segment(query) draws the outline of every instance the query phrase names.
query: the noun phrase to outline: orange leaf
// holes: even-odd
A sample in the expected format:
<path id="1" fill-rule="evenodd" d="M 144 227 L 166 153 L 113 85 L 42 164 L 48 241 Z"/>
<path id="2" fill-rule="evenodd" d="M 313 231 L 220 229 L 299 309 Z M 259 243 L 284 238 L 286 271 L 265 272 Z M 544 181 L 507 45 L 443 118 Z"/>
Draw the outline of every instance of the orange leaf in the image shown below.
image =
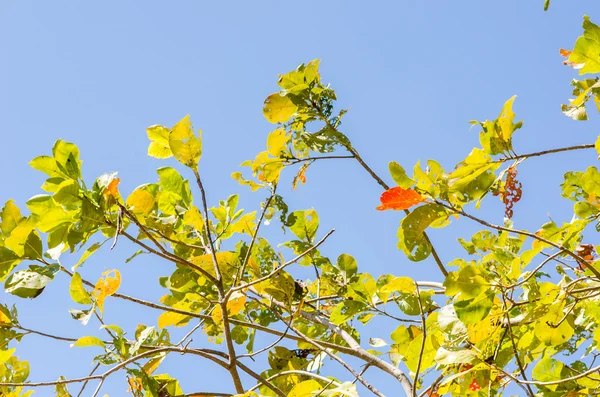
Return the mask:
<path id="1" fill-rule="evenodd" d="M 381 211 L 390 209 L 395 210 L 404 210 L 427 200 L 413 189 L 406 189 L 399 187 L 394 187 L 382 193 L 380 200 L 382 204 L 376 208 Z"/>
<path id="2" fill-rule="evenodd" d="M 569 57 L 572 51 L 563 49 L 560 49 L 559 51 L 561 56 L 565 57 Z"/>
<path id="3" fill-rule="evenodd" d="M 117 269 L 103 272 L 101 277 L 96 284 L 93 293 L 93 297 L 95 298 L 97 306 L 98 306 L 101 312 L 103 312 L 103 306 L 105 298 L 114 294 L 118 289 L 120 285 L 121 281 L 121 276 L 119 271 Z M 114 276 L 111 276 L 111 273 L 114 273 Z"/>
<path id="4" fill-rule="evenodd" d="M 120 178 L 113 178 L 107 187 L 104 193 L 105 196 L 111 196 L 116 197 L 118 194 L 118 185 L 120 181 Z"/>
<path id="5" fill-rule="evenodd" d="M 478 383 L 476 379 L 473 379 L 473 380 L 469 386 L 469 389 L 472 391 L 477 391 L 481 389 L 481 387 Z"/>

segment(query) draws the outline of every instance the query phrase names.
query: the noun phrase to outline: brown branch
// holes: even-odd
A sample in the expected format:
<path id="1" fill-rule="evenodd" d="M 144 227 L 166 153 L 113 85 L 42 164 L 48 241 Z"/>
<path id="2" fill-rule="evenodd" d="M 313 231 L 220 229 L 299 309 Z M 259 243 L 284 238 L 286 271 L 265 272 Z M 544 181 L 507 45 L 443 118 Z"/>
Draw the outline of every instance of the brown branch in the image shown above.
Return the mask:
<path id="1" fill-rule="evenodd" d="M 462 210 L 434 199 L 435 203 L 455 213 L 463 216 L 475 221 L 476 222 L 487 227 L 498 230 L 527 236 L 542 242 L 556 248 L 572 257 L 580 263 L 589 263 L 585 259 L 563 246 L 530 232 L 523 230 L 509 228 L 493 224 L 467 213 Z M 600 272 L 590 265 L 586 267 L 600 280 Z"/>
<path id="2" fill-rule="evenodd" d="M 296 262 L 320 246 L 329 236 L 335 232 L 335 229 L 332 229 L 317 243 L 294 258 L 286 262 L 268 274 L 257 279 L 255 279 L 247 283 L 244 283 L 237 287 L 233 287 L 229 290 L 228 295 L 230 295 L 236 291 L 245 289 L 254 285 L 260 283 L 269 279 L 281 271 L 288 266 Z"/>
<path id="3" fill-rule="evenodd" d="M 198 350 L 188 350 L 177 347 L 160 347 L 152 350 L 148 350 L 121 362 L 117 364 L 108 370 L 101 374 L 84 377 L 68 379 L 60 379 L 55 381 L 41 382 L 25 382 L 21 383 L 11 382 L 1 382 L 0 386 L 15 387 L 37 387 L 54 386 L 64 384 L 79 383 L 92 380 L 103 380 L 114 373 L 130 364 L 149 356 L 163 352 L 171 352 L 175 351 L 179 352 L 188 353 L 201 356 L 210 360 L 226 368 L 228 365 L 226 363 Z"/>
<path id="4" fill-rule="evenodd" d="M 300 310 L 295 311 L 308 321 L 318 323 L 325 326 L 332 332 L 340 337 L 349 346 L 351 353 L 348 353 L 374 366 L 395 377 L 401 384 L 407 396 L 411 396 L 413 387 L 409 378 L 405 375 L 403 371 L 398 368 L 363 349 L 357 341 L 346 331 L 333 323 L 323 316 Z M 269 300 L 275 305 L 286 311 L 286 305 L 276 300 L 271 296 L 265 295 L 260 293 L 251 287 L 249 290 L 254 294 L 258 296 Z"/>
<path id="5" fill-rule="evenodd" d="M 342 384 L 333 380 L 318 374 L 303 370 L 287 370 L 278 373 L 267 378 L 267 381 L 270 381 L 279 377 L 287 375 L 300 375 L 314 378 L 320 380 L 324 382 L 331 382 L 334 386 L 338 387 L 342 385 Z M 261 385 L 255 385 L 251 389 L 247 390 L 250 392 L 256 390 Z"/>
<path id="6" fill-rule="evenodd" d="M 509 316 L 507 311 L 505 314 L 506 321 L 508 332 L 511 342 L 515 359 L 517 363 L 521 375 L 526 382 L 527 380 L 525 370 L 521 361 L 519 357 L 519 352 L 517 348 L 512 330 L 512 327 Z M 526 385 L 528 395 L 532 397 L 535 396 L 530 386 Z M 506 298 L 504 290 L 502 294 L 504 306 L 506 307 Z"/>
<path id="7" fill-rule="evenodd" d="M 233 287 L 235 287 L 238 281 L 242 281 L 244 273 L 250 259 L 252 250 L 259 232 L 260 227 L 263 221 L 265 215 L 274 196 L 274 191 L 272 196 L 271 195 L 265 203 L 264 209 L 262 211 L 250 242 L 248 249 L 241 267 L 237 274 L 236 279 L 233 284 Z"/>
<path id="8" fill-rule="evenodd" d="M 306 342 L 311 344 L 326 354 L 332 359 L 340 364 L 352 374 L 357 379 L 371 392 L 379 397 L 385 397 L 376 387 L 372 385 L 368 382 L 353 368 L 338 356 L 332 353 L 327 349 L 322 346 L 317 342 L 315 340 L 308 337 L 303 333 L 292 325 L 293 318 L 290 318 L 288 323 L 277 311 L 272 310 L 273 315 L 274 314 L 285 324 L 300 337 Z M 261 301 L 255 300 L 261 304 L 264 305 Z"/>
<path id="9" fill-rule="evenodd" d="M 349 144 L 343 145 L 346 149 L 380 186 L 386 190 L 390 188 L 368 165 L 362 158 L 356 149 Z M 438 267 L 444 276 L 447 277 L 448 273 L 444 266 L 442 261 L 427 234 L 423 232 L 424 237 L 431 248 L 431 252 Z M 317 116 L 331 129 L 340 132 L 329 120 L 323 112 L 318 103 L 311 100 L 311 104 L 317 111 Z M 411 212 L 408 210 L 403 211 L 408 215 Z"/>
<path id="10" fill-rule="evenodd" d="M 516 155 L 499 159 L 493 162 L 500 163 L 507 162 L 505 161 L 515 160 L 532 157 L 543 156 L 543 155 L 575 150 L 595 148 L 595 144 L 583 144 L 574 146 L 547 150 L 531 153 L 519 155 Z"/>
<path id="11" fill-rule="evenodd" d="M 193 169 L 197 184 L 201 193 L 201 199 L 204 216 L 205 225 L 208 242 L 210 248 L 215 274 L 217 291 L 219 296 L 222 315 L 222 323 L 223 331 L 229 355 L 229 369 L 237 394 L 244 394 L 244 388 L 241 379 L 237 370 L 237 362 L 235 349 L 231 333 L 229 317 L 228 316 L 227 301 L 230 295 L 225 295 L 223 284 L 222 277 L 218 261 L 216 256 L 216 252 L 212 238 L 208 216 L 207 202 L 205 190 L 199 173 L 197 169 Z"/>
<path id="12" fill-rule="evenodd" d="M 417 397 L 417 392 L 419 377 L 422 361 L 423 356 L 425 349 L 426 339 L 427 335 L 426 324 L 426 320 L 421 301 L 420 296 L 420 292 L 419 287 L 417 283 L 415 283 L 416 290 L 417 294 L 417 298 L 423 330 L 422 335 L 422 341 L 418 358 L 417 365 L 415 372 L 414 381 L 414 385 L 412 389 L 412 397 Z"/>

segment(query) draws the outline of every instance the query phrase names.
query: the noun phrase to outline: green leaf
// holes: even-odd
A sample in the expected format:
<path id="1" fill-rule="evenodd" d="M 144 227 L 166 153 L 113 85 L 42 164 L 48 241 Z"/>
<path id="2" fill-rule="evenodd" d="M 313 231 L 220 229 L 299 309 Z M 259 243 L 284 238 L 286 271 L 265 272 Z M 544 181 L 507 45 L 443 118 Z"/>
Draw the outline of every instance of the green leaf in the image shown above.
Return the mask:
<path id="1" fill-rule="evenodd" d="M 319 218 L 317 213 L 314 209 L 295 211 L 288 216 L 288 224 L 291 224 L 290 229 L 299 239 L 306 240 L 313 242 L 319 225 Z"/>
<path id="2" fill-rule="evenodd" d="M 439 220 L 448 216 L 448 212 L 442 207 L 437 204 L 429 203 L 415 209 L 401 221 L 400 227 L 398 230 L 398 248 L 405 253 L 410 260 L 415 261 L 421 261 L 427 258 L 431 252 L 431 245 L 427 240 L 424 234 L 425 229 L 434 222 Z"/>
<path id="3" fill-rule="evenodd" d="M 536 364 L 532 371 L 532 375 L 534 380 L 544 382 L 560 380 L 561 378 L 561 373 L 564 367 L 563 363 L 555 359 L 547 357 L 544 357 Z M 551 390 L 555 390 L 559 385 L 548 385 L 544 386 Z"/>
<path id="4" fill-rule="evenodd" d="M 51 195 L 41 195 L 37 195 L 30 198 L 26 203 L 27 207 L 31 213 L 38 217 L 48 210 L 57 206 Z"/>
<path id="5" fill-rule="evenodd" d="M 393 179 L 396 183 L 399 186 L 406 189 L 414 185 L 415 181 L 410 178 L 406 173 L 406 172 L 402 166 L 396 162 L 390 162 L 388 165 L 389 171 Z"/>
<path id="6" fill-rule="evenodd" d="M 81 177 L 81 170 L 80 172 L 81 163 L 79 159 L 79 149 L 75 144 L 59 139 L 55 143 L 52 149 L 53 155 L 60 170 L 69 177 L 73 179 L 77 179 Z"/>
<path id="7" fill-rule="evenodd" d="M 43 232 L 48 232 L 52 231 L 56 229 L 60 226 L 66 223 L 72 223 L 75 219 L 74 217 L 77 211 L 66 211 L 58 206 L 57 208 L 53 208 L 42 214 L 39 221 L 37 225 L 38 229 Z"/>
<path id="8" fill-rule="evenodd" d="M 23 218 L 20 212 L 20 209 L 15 205 L 14 200 L 8 200 L 5 204 L 0 215 L 2 221 L 0 224 L 0 229 L 5 236 L 9 235 L 13 229 L 15 229 L 22 218 Z"/>
<path id="9" fill-rule="evenodd" d="M 586 169 L 585 173 L 581 176 L 581 186 L 584 191 L 589 195 L 600 196 L 600 173 L 596 167 L 591 166 Z"/>
<path id="10" fill-rule="evenodd" d="M 451 296 L 461 293 L 461 298 L 473 298 L 480 295 L 488 290 L 490 284 L 482 277 L 481 273 L 476 266 L 469 264 L 461 267 L 458 272 L 451 272 L 446 278 L 444 282 L 445 291 L 446 295 Z"/>
<path id="11" fill-rule="evenodd" d="M 83 264 L 88 258 L 92 255 L 103 245 L 108 241 L 111 239 L 106 239 L 106 240 L 92 244 L 89 248 L 86 249 L 82 255 L 79 260 L 72 268 L 73 271 Z"/>
<path id="12" fill-rule="evenodd" d="M 268 96 L 265 100 L 263 108 L 263 114 L 268 121 L 272 123 L 285 123 L 295 114 L 298 108 L 287 96 L 282 95 L 279 93 L 275 93 Z"/>
<path id="13" fill-rule="evenodd" d="M 169 143 L 169 138 L 170 130 L 163 126 L 158 125 L 154 125 L 147 128 L 147 135 L 151 142 L 148 148 L 148 155 L 156 158 L 163 159 L 168 158 L 173 156 Z"/>
<path id="14" fill-rule="evenodd" d="M 343 277 L 344 284 L 348 284 L 348 283 L 353 281 L 357 273 L 357 263 L 355 259 L 351 256 L 346 254 L 341 254 L 337 259 L 337 267 L 340 271 Z"/>
<path id="15" fill-rule="evenodd" d="M 597 158 L 600 159 L 600 135 L 599 135 L 595 143 L 595 147 L 596 151 L 597 152 L 599 157 Z"/>
<path id="16" fill-rule="evenodd" d="M 27 239 L 25 243 L 24 248 L 23 258 L 28 259 L 34 260 L 41 259 L 43 255 L 43 248 L 42 241 L 37 231 L 32 230 Z"/>
<path id="17" fill-rule="evenodd" d="M 67 179 L 68 177 L 61 169 L 56 159 L 52 157 L 48 156 L 39 156 L 30 161 L 29 165 L 33 168 L 46 174 L 52 178 Z"/>
<path id="18" fill-rule="evenodd" d="M 12 251 L 4 246 L 0 246 L 0 282 L 4 280 L 8 275 L 20 262 L 19 257 Z"/>
<path id="19" fill-rule="evenodd" d="M 77 303 L 82 304 L 92 304 L 92 301 L 89 294 L 85 288 L 84 288 L 81 276 L 77 271 L 72 276 L 69 288 L 70 295 L 73 300 Z"/>
<path id="20" fill-rule="evenodd" d="M 104 342 L 100 339 L 94 336 L 85 336 L 80 338 L 74 343 L 70 345 L 72 346 L 70 347 L 79 347 L 98 346 L 103 348 L 107 348 Z"/>
<path id="21" fill-rule="evenodd" d="M 72 397 L 70 393 L 68 391 L 67 384 L 57 384 L 55 387 L 55 393 L 56 397 Z M 58 378 L 59 381 L 63 381 L 67 379 L 63 375 Z"/>
<path id="22" fill-rule="evenodd" d="M 490 311 L 493 305 L 494 294 L 489 292 L 485 292 L 475 298 L 465 299 L 455 298 L 453 305 L 458 318 L 460 320 L 465 324 L 474 324 L 486 318 Z"/>
<path id="23" fill-rule="evenodd" d="M 40 295 L 43 291 L 47 284 L 53 280 L 56 273 L 59 271 L 60 267 L 57 263 L 43 267 L 35 265 L 31 265 L 29 270 L 18 271 L 12 274 L 5 282 L 5 291 L 14 295 L 24 298 L 34 298 Z"/>
<path id="24" fill-rule="evenodd" d="M 196 169 L 202 153 L 201 130 L 198 130 L 198 137 L 195 136 L 189 115 L 186 115 L 183 119 L 178 122 L 172 129 L 169 135 L 169 146 L 176 159 L 183 164 L 191 168 Z"/>
<path id="25" fill-rule="evenodd" d="M 574 48 L 569 56 L 568 61 L 570 64 L 574 64 L 579 70 L 579 75 L 598 73 L 600 72 L 600 28 L 590 21 L 589 17 L 584 15 L 583 27 L 584 31 L 583 36 L 579 37 L 576 42 Z"/>
<path id="26" fill-rule="evenodd" d="M 12 250 L 16 254 L 22 258 L 25 254 L 25 247 L 31 233 L 34 229 L 34 222 L 29 218 L 21 221 L 17 227 L 12 230 L 10 235 L 4 242 L 5 246 Z"/>
<path id="27" fill-rule="evenodd" d="M 81 199 L 79 195 L 80 191 L 79 185 L 74 179 L 66 180 L 59 185 L 53 197 L 55 201 L 59 204 L 64 205 L 70 205 L 81 202 Z"/>
<path id="28" fill-rule="evenodd" d="M 512 109 L 512 104 L 517 96 L 513 96 L 504 104 L 501 112 L 498 118 L 492 121 L 478 122 L 471 122 L 482 126 L 482 130 L 480 133 L 480 143 L 487 154 L 492 155 L 506 153 L 512 150 L 512 136 L 514 132 L 522 126 L 522 122 L 513 123 L 515 115 Z"/>
<path id="29" fill-rule="evenodd" d="M 341 325 L 350 320 L 357 314 L 362 312 L 368 309 L 365 303 L 353 300 L 345 300 L 338 304 L 337 304 L 331 313 L 330 318 L 331 322 L 337 325 Z"/>

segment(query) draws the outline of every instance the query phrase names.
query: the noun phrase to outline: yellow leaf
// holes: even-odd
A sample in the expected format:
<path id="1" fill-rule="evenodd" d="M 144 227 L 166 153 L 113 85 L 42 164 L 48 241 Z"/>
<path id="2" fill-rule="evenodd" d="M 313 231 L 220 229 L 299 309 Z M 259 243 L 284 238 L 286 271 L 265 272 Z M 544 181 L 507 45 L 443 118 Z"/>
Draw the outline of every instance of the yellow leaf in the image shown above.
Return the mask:
<path id="1" fill-rule="evenodd" d="M 291 139 L 286 133 L 285 129 L 279 128 L 269 134 L 267 141 L 267 149 L 270 155 L 278 157 L 285 151 L 287 142 Z"/>
<path id="2" fill-rule="evenodd" d="M 245 233 L 251 236 L 253 235 L 256 224 L 255 220 L 256 218 L 256 213 L 255 211 L 245 214 L 237 221 L 231 226 L 234 233 L 238 233 L 242 234 Z"/>
<path id="3" fill-rule="evenodd" d="M 202 153 L 201 130 L 198 130 L 198 137 L 195 136 L 189 115 L 186 115 L 183 119 L 178 122 L 172 129 L 169 135 L 169 145 L 171 150 L 178 161 L 187 166 L 192 168 L 196 168 Z"/>
<path id="4" fill-rule="evenodd" d="M 5 325 L 11 325 L 12 323 L 9 317 L 0 310 L 0 325 L 4 324 Z"/>
<path id="5" fill-rule="evenodd" d="M 265 100 L 263 108 L 263 113 L 267 120 L 272 123 L 283 123 L 289 120 L 296 112 L 298 108 L 287 96 L 283 96 L 279 93 L 275 93 L 268 96 Z"/>
<path id="6" fill-rule="evenodd" d="M 12 349 L 4 350 L 0 350 L 0 365 L 7 361 L 13 354 L 16 350 L 16 348 L 10 348 Z"/>
<path id="7" fill-rule="evenodd" d="M 104 342 L 98 338 L 94 336 L 85 336 L 80 338 L 70 346 L 73 347 L 81 347 L 96 346 L 103 347 L 104 349 L 105 345 Z"/>
<path id="8" fill-rule="evenodd" d="M 148 149 L 148 155 L 157 158 L 162 159 L 171 157 L 173 154 L 170 148 L 169 143 L 169 136 L 170 130 L 163 126 L 158 125 L 154 125 L 147 128 L 147 135 L 151 142 Z"/>
<path id="9" fill-rule="evenodd" d="M 231 275 L 235 274 L 235 271 L 239 265 L 239 258 L 237 253 L 225 251 L 216 253 L 217 261 L 219 265 L 219 268 L 224 275 L 228 274 Z M 212 257 L 211 253 L 199 256 L 193 257 L 189 261 L 198 266 L 210 274 L 215 276 L 214 266 Z"/>
<path id="10" fill-rule="evenodd" d="M 218 306 L 215 306 L 211 313 L 211 317 L 216 324 L 221 324 L 223 320 L 222 309 L 220 305 L 216 305 Z"/>
<path id="11" fill-rule="evenodd" d="M 562 309 L 565 304 L 561 304 L 550 308 L 550 312 L 535 322 L 534 328 L 535 336 L 542 342 L 549 346 L 556 346 L 569 340 L 574 333 L 573 329 L 567 320 L 564 320 L 564 314 Z"/>
<path id="12" fill-rule="evenodd" d="M 201 232 L 204 228 L 204 222 L 201 214 L 199 210 L 196 206 L 194 206 L 187 211 L 186 211 L 183 217 L 183 220 L 186 225 L 194 227 L 196 231 Z"/>
<path id="13" fill-rule="evenodd" d="M 167 355 L 163 352 L 157 357 L 155 357 L 149 360 L 142 368 L 147 375 L 151 375 L 160 365 L 166 356 Z"/>
<path id="14" fill-rule="evenodd" d="M 134 214 L 139 215 L 146 215 L 150 213 L 154 207 L 156 200 L 154 196 L 147 191 L 141 188 L 138 188 L 132 192 L 126 201 L 127 206 L 131 209 Z"/>
<path id="15" fill-rule="evenodd" d="M 229 316 L 239 314 L 243 309 L 246 302 L 246 297 L 242 292 L 237 291 L 232 294 L 227 302 L 227 308 Z"/>
<path id="16" fill-rule="evenodd" d="M 288 397 L 311 397 L 315 395 L 319 391 L 322 389 L 321 385 L 317 381 L 313 380 L 308 380 L 297 384 L 291 390 L 288 395 Z"/>
<path id="17" fill-rule="evenodd" d="M 96 284 L 93 292 L 93 296 L 100 311 L 103 312 L 103 305 L 105 298 L 114 294 L 118 289 L 120 285 L 121 281 L 121 276 L 118 270 L 114 269 L 109 271 L 104 272 L 101 277 Z M 109 275 L 114 272 L 114 277 Z"/>
<path id="18" fill-rule="evenodd" d="M 235 315 L 241 312 L 245 306 L 246 300 L 246 296 L 242 293 L 236 290 L 231 296 L 227 302 L 227 307 L 228 317 Z M 222 309 L 220 305 L 216 305 L 211 314 L 212 320 L 217 324 L 221 324 L 223 320 Z"/>
<path id="19" fill-rule="evenodd" d="M 251 165 L 253 173 L 256 174 L 258 173 L 258 179 L 263 182 L 277 182 L 281 171 L 284 167 L 283 161 L 278 158 L 273 158 L 269 157 L 269 153 L 265 151 L 258 154 L 254 160 Z"/>
<path id="20" fill-rule="evenodd" d="M 177 324 L 189 317 L 185 315 L 177 313 L 171 312 L 163 312 L 158 318 L 158 327 L 162 329 L 162 328 L 170 326 L 177 326 Z"/>

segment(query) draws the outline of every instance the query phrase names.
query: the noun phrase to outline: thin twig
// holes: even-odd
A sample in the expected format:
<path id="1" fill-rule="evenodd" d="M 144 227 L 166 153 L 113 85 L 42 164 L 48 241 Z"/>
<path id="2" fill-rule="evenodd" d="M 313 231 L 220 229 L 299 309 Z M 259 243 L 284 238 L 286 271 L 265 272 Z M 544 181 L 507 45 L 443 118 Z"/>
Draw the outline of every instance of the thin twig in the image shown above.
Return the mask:
<path id="1" fill-rule="evenodd" d="M 584 144 L 580 145 L 547 150 L 531 153 L 511 156 L 499 159 L 493 162 L 501 163 L 508 161 L 521 159 L 525 158 L 541 156 L 543 155 L 562 152 L 569 151 L 594 148 L 596 146 L 593 144 Z"/>
<path id="2" fill-rule="evenodd" d="M 417 298 L 422 325 L 423 330 L 422 335 L 422 341 L 418 358 L 416 370 L 415 371 L 414 384 L 412 392 L 412 397 L 417 397 L 417 393 L 419 378 L 420 370 L 423 356 L 425 349 L 427 335 L 425 314 L 423 309 L 422 304 L 420 297 L 420 292 L 419 287 L 417 283 L 415 283 Z"/>
<path id="3" fill-rule="evenodd" d="M 246 289 L 254 285 L 262 282 L 266 280 L 270 279 L 275 275 L 280 272 L 288 266 L 298 261 L 311 252 L 320 246 L 329 236 L 335 232 L 335 229 L 332 229 L 317 243 L 294 258 L 286 262 L 268 274 L 259 278 L 253 280 L 247 283 L 243 283 L 237 287 L 233 287 L 229 290 L 228 294 L 230 295 L 234 292 L 240 290 Z"/>
<path id="4" fill-rule="evenodd" d="M 228 315 L 227 301 L 230 294 L 225 295 L 221 272 L 216 254 L 213 240 L 212 240 L 208 214 L 207 202 L 205 190 L 199 173 L 197 169 L 193 169 L 197 184 L 200 191 L 206 231 L 215 273 L 217 291 L 219 296 L 222 315 L 222 323 L 223 332 L 226 343 L 229 356 L 229 365 L 228 369 L 230 373 L 237 393 L 244 394 L 244 388 L 241 379 L 237 370 L 236 360 L 236 353 L 231 334 L 230 323 Z"/>
<path id="5" fill-rule="evenodd" d="M 556 248 L 572 257 L 580 263 L 589 263 L 586 260 L 567 248 L 551 241 L 534 233 L 523 230 L 509 228 L 493 224 L 467 213 L 463 210 L 444 203 L 438 200 L 434 200 L 435 203 L 457 214 L 461 215 L 489 228 L 527 236 L 542 242 Z M 590 265 L 586 267 L 600 280 L 600 272 Z"/>

